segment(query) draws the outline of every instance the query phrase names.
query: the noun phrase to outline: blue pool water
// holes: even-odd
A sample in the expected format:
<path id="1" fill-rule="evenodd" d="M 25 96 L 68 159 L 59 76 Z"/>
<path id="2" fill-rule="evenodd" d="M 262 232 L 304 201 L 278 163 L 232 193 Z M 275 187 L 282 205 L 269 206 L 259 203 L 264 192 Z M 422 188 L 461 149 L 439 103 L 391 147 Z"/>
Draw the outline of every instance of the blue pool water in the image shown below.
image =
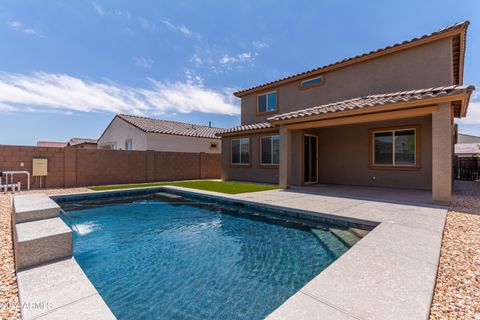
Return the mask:
<path id="1" fill-rule="evenodd" d="M 161 194 L 119 199 L 87 200 L 79 202 L 60 203 L 66 212 L 65 220 L 74 229 L 74 255 L 80 265 L 118 319 L 262 319 L 269 314 L 336 259 L 336 255 L 311 231 L 310 227 L 299 223 L 290 223 L 276 219 L 271 220 L 268 215 L 248 209 L 214 203 L 207 203 L 192 199 L 170 197 Z M 333 237 L 328 230 L 320 231 L 316 227 L 316 232 L 324 232 L 323 236 Z"/>

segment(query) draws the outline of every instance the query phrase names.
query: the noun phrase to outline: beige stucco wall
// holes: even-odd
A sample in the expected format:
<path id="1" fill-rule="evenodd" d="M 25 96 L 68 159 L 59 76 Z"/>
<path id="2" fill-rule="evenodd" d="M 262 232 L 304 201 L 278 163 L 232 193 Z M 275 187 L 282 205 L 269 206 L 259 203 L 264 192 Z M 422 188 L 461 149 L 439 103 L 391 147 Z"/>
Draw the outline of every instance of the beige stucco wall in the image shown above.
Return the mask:
<path id="1" fill-rule="evenodd" d="M 452 46 L 451 39 L 449 38 L 401 51 L 375 59 L 359 63 L 332 71 L 325 74 L 325 84 L 306 90 L 298 90 L 299 81 L 283 85 L 278 88 L 279 112 L 282 113 L 371 94 L 394 92 L 404 90 L 427 88 L 453 84 L 452 63 Z M 241 124 L 248 124 L 264 121 L 269 116 L 256 116 L 256 97 L 258 93 L 254 93 L 241 98 Z"/>
<path id="2" fill-rule="evenodd" d="M 217 139 L 199 138 L 164 134 L 148 133 L 147 136 L 147 149 L 150 150 L 160 151 L 183 152 L 190 152 L 221 153 L 221 141 Z M 212 143 L 216 144 L 217 148 L 212 148 L 211 145 Z"/>
<path id="3" fill-rule="evenodd" d="M 385 122 L 379 122 L 356 125 L 323 128 L 318 130 L 319 142 L 319 183 L 341 184 L 370 186 L 410 188 L 431 190 L 432 186 L 432 123 L 431 116 L 407 119 Z M 421 166 L 420 170 L 406 171 L 369 169 L 369 129 L 381 128 L 393 126 L 402 126 L 405 125 L 421 125 Z"/>
<path id="4" fill-rule="evenodd" d="M 125 141 L 128 139 L 132 139 L 132 146 L 133 150 L 147 150 L 147 137 L 146 133 L 133 126 L 129 124 L 125 121 L 117 117 L 115 117 L 111 124 L 106 130 L 98 142 L 98 146 L 100 149 L 104 145 L 116 142 L 117 144 L 117 149 L 125 150 Z"/>
<path id="5" fill-rule="evenodd" d="M 233 167 L 230 165 L 231 157 L 231 148 L 230 144 L 232 138 L 228 137 L 222 138 L 222 157 L 221 161 L 222 171 L 222 180 L 246 181 L 278 184 L 279 173 L 278 168 L 265 168 L 260 166 L 260 148 L 259 144 L 261 136 L 278 134 L 278 132 L 272 132 L 270 133 L 256 134 L 241 136 L 242 137 L 250 137 L 251 149 L 250 158 L 250 166 L 246 167 Z M 234 138 L 239 138 L 240 137 L 232 137 Z"/>
<path id="6" fill-rule="evenodd" d="M 409 188 L 432 190 L 432 116 L 415 118 L 399 120 L 322 128 L 314 130 L 292 132 L 291 155 L 291 175 L 289 181 L 289 185 L 301 185 L 303 181 L 303 133 L 311 133 L 318 135 L 319 139 L 318 157 L 319 165 L 319 183 L 369 186 Z M 405 125 L 421 125 L 421 169 L 412 171 L 382 170 L 369 168 L 369 129 L 381 128 Z M 246 136 L 250 137 L 252 142 L 251 155 L 252 159 L 250 167 L 242 168 L 230 166 L 230 136 L 222 139 L 222 146 L 225 151 L 222 155 L 222 180 L 237 180 L 258 182 L 279 183 L 279 169 L 266 169 L 259 166 L 260 157 L 259 144 L 259 137 L 267 134 L 251 134 Z"/>

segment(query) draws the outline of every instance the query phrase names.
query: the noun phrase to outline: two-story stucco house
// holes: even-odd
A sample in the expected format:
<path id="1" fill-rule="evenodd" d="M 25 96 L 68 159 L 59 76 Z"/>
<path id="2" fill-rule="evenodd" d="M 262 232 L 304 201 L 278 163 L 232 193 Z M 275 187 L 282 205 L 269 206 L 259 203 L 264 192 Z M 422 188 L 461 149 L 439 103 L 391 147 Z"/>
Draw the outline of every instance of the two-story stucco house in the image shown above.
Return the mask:
<path id="1" fill-rule="evenodd" d="M 277 183 L 282 187 L 320 183 L 422 189 L 431 190 L 433 202 L 446 203 L 451 200 L 452 185 L 453 127 L 455 118 L 465 117 L 473 86 L 463 86 L 463 77 L 466 33 L 469 22 L 463 22 L 417 38 L 281 79 L 236 92 L 236 96 L 241 98 L 241 125 L 222 132 L 222 179 Z"/>
<path id="2" fill-rule="evenodd" d="M 216 134 L 223 132 L 224 129 L 187 123 L 130 115 L 119 114 L 115 116 L 97 141 L 99 149 L 134 150 L 143 151 L 147 150 L 177 152 L 188 152 L 197 153 L 201 152 L 210 153 L 221 153 L 221 148 L 220 139 Z"/>

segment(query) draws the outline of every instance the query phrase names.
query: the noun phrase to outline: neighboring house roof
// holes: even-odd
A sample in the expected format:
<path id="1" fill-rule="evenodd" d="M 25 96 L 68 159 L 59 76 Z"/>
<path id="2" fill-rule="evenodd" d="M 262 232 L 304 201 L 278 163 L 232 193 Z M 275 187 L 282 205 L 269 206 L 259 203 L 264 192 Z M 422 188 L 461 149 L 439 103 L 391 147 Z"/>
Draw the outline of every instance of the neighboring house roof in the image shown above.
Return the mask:
<path id="1" fill-rule="evenodd" d="M 454 77 L 455 84 L 462 84 L 463 74 L 463 64 L 465 48 L 465 41 L 466 31 L 470 21 L 463 22 L 454 24 L 432 33 L 427 34 L 420 37 L 398 43 L 373 51 L 359 55 L 303 72 L 277 80 L 235 92 L 234 95 L 238 97 L 267 88 L 317 75 L 335 69 L 370 59 L 416 45 L 419 45 L 446 37 L 452 36 L 456 36 L 452 43 L 453 47 Z"/>
<path id="2" fill-rule="evenodd" d="M 460 144 L 456 144 L 455 147 L 455 154 L 471 154 L 475 155 L 476 154 L 480 154 L 480 144 L 476 143 L 464 143 Z"/>
<path id="3" fill-rule="evenodd" d="M 344 112 L 359 109 L 364 109 L 392 104 L 423 100 L 425 99 L 436 98 L 461 94 L 469 94 L 474 90 L 474 86 L 450 86 L 446 87 L 442 87 L 407 91 L 382 94 L 370 95 L 327 104 L 277 115 L 268 118 L 268 121 L 273 122 L 284 120 L 303 118 L 331 113 Z"/>
<path id="4" fill-rule="evenodd" d="M 458 142 L 459 144 L 466 143 L 480 143 L 480 136 L 477 136 L 465 134 L 459 133 L 458 136 Z"/>
<path id="5" fill-rule="evenodd" d="M 225 130 L 221 133 L 217 135 L 222 135 L 231 133 L 249 131 L 257 130 L 275 128 L 271 124 L 267 122 L 262 122 L 264 123 L 258 123 L 233 127 Z"/>
<path id="6" fill-rule="evenodd" d="M 116 116 L 145 132 L 152 133 L 156 133 L 176 135 L 203 138 L 213 138 L 217 139 L 219 138 L 215 135 L 224 131 L 225 129 L 186 123 L 143 117 L 130 115 L 120 114 Z"/>
<path id="7" fill-rule="evenodd" d="M 97 141 L 96 139 L 82 138 L 71 138 L 68 143 L 68 146 L 72 146 L 84 143 L 95 144 L 97 143 Z"/>
<path id="8" fill-rule="evenodd" d="M 62 148 L 67 146 L 67 142 L 61 142 L 43 141 L 38 141 L 37 144 L 38 147 L 55 147 Z"/>

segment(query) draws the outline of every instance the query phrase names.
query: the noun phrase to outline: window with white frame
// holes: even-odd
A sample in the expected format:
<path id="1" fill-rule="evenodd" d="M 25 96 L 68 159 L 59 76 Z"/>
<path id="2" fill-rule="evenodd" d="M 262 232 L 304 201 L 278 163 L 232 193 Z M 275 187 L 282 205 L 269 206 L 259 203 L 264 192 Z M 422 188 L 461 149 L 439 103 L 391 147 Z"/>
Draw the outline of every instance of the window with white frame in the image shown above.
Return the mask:
<path id="1" fill-rule="evenodd" d="M 125 142 L 125 150 L 132 150 L 132 139 L 127 139 Z"/>
<path id="2" fill-rule="evenodd" d="M 373 166 L 390 166 L 394 167 L 409 166 L 417 166 L 417 138 L 418 130 L 415 128 L 401 128 L 403 129 L 373 131 Z"/>
<path id="3" fill-rule="evenodd" d="M 263 137 L 261 139 L 260 149 L 261 165 L 278 165 L 280 160 L 279 158 L 280 150 L 280 137 L 277 135 L 273 136 Z"/>
<path id="4" fill-rule="evenodd" d="M 267 113 L 274 112 L 278 110 L 277 91 L 272 91 L 257 96 L 257 112 L 260 113 Z"/>
<path id="5" fill-rule="evenodd" d="M 232 139 L 231 142 L 231 163 L 235 165 L 248 165 L 250 162 L 250 139 L 248 138 L 242 138 L 240 139 Z"/>

